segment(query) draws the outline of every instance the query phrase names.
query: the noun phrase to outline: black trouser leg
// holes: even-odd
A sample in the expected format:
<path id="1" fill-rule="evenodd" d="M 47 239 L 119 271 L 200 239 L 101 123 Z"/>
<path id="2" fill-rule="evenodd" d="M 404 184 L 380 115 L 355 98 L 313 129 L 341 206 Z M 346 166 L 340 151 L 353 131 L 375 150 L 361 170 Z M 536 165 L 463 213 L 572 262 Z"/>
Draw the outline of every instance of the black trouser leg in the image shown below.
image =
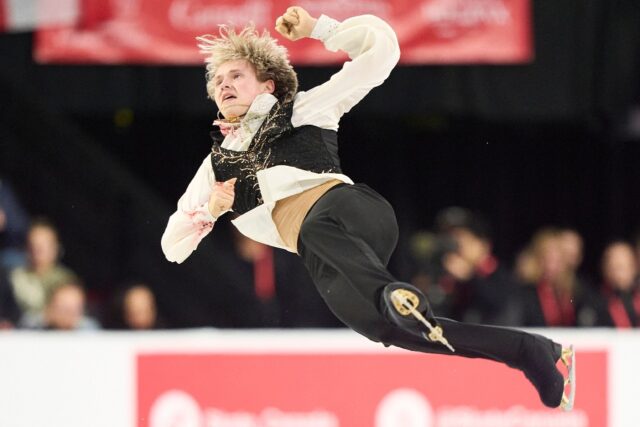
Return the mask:
<path id="1" fill-rule="evenodd" d="M 318 290 L 336 316 L 357 332 L 374 341 L 422 352 L 430 353 L 451 354 L 447 348 L 438 343 L 432 343 L 388 321 L 381 313 L 379 305 L 381 291 L 387 284 L 398 281 L 387 271 L 386 266 L 397 242 L 397 226 L 393 209 L 385 200 L 374 191 L 362 185 L 336 187 L 324 195 L 311 210 L 303 223 L 298 244 L 299 252 Z M 562 377 L 554 365 L 560 355 L 560 347 L 546 338 L 513 329 L 456 322 L 448 319 L 438 318 L 445 335 L 459 356 L 494 360 L 523 371 L 538 390 L 544 403 L 552 407 L 559 404 L 562 393 Z"/>

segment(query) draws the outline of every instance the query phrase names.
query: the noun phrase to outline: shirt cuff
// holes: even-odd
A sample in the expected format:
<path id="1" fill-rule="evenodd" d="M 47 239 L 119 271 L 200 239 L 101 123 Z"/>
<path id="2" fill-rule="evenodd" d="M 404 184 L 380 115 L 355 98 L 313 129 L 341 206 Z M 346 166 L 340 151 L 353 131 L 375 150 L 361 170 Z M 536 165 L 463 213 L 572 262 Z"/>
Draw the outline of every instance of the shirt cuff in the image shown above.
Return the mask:
<path id="1" fill-rule="evenodd" d="M 310 38 L 316 39 L 325 42 L 336 33 L 340 22 L 325 15 L 321 15 L 318 19 L 314 28 L 310 36 Z"/>
<path id="2" fill-rule="evenodd" d="M 222 213 L 218 216 L 218 218 L 213 216 L 209 210 L 207 202 L 195 211 L 201 214 L 201 215 L 194 219 L 205 222 L 209 222 L 214 223 L 219 217 L 220 216 L 222 216 Z"/>

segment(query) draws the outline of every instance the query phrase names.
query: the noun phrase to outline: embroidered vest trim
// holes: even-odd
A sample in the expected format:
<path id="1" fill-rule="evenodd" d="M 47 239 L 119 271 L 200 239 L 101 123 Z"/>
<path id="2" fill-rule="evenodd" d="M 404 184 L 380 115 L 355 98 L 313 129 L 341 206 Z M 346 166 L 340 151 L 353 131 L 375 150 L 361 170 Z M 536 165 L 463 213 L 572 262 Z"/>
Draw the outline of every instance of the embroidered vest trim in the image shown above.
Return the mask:
<path id="1" fill-rule="evenodd" d="M 341 173 L 337 149 L 337 132 L 313 126 L 304 126 L 294 129 L 291 123 L 291 117 L 293 110 L 293 102 L 284 103 L 276 102 L 255 135 L 246 151 L 236 151 L 223 148 L 220 145 L 223 139 L 220 133 L 212 133 L 213 142 L 211 157 L 212 165 L 217 181 L 224 181 L 236 177 L 235 195 L 233 211 L 242 214 L 263 203 L 256 172 L 278 165 L 286 165 L 317 173 Z"/>

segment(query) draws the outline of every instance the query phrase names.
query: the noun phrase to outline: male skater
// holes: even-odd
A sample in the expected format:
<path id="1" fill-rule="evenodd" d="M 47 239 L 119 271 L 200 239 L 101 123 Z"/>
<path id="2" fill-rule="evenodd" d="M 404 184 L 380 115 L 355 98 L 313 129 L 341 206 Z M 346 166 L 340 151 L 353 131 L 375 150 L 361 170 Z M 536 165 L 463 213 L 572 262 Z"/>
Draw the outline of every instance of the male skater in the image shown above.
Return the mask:
<path id="1" fill-rule="evenodd" d="M 345 51 L 350 59 L 330 80 L 305 92 L 298 92 L 296 75 L 287 58 L 287 51 L 266 33 L 260 34 L 251 26 L 237 32 L 223 25 L 218 36 L 201 36 L 198 41 L 207 61 L 207 90 L 223 117 L 213 123 L 219 126 L 210 155 L 206 157 L 178 203 L 177 211 L 171 216 L 162 239 L 162 246 L 168 261 L 183 262 L 212 229 L 217 218 L 231 210 L 241 215 L 233 222 L 240 232 L 257 241 L 299 254 L 323 298 L 337 317 L 356 331 L 374 341 L 422 352 L 451 354 L 495 360 L 522 371 L 535 387 L 544 405 L 572 409 L 574 387 L 565 395 L 565 380 L 555 364 L 561 359 L 569 369 L 569 379 L 573 380 L 573 351 L 543 337 L 512 329 L 466 324 L 435 317 L 425 296 L 416 287 L 397 281 L 385 268 L 397 242 L 398 232 L 394 210 L 384 198 L 364 184 L 355 184 L 340 168 L 337 146 L 337 131 L 340 117 L 389 76 L 400 56 L 396 35 L 390 26 L 373 15 L 358 16 L 339 22 L 325 16 L 313 18 L 301 7 L 290 7 L 276 22 L 276 30 L 291 41 L 309 37 L 322 41 L 329 51 Z"/>

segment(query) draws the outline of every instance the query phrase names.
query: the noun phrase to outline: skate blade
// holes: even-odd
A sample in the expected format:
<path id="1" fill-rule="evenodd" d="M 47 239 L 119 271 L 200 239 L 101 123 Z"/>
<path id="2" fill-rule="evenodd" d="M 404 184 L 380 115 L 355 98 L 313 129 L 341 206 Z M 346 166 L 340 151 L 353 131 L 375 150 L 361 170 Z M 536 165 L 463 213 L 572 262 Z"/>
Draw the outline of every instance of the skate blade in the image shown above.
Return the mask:
<path id="1" fill-rule="evenodd" d="M 562 362 L 568 371 L 568 375 L 565 381 L 565 387 L 569 385 L 569 394 L 567 395 L 565 391 L 561 401 L 560 408 L 565 411 L 571 411 L 574 407 L 576 388 L 576 356 L 573 344 L 567 348 L 563 348 L 561 358 Z"/>
<path id="2" fill-rule="evenodd" d="M 403 311 L 397 310 L 402 314 L 405 312 L 412 315 L 425 326 L 430 331 L 428 335 L 423 332 L 422 334 L 427 340 L 440 343 L 447 347 L 451 352 L 455 352 L 455 350 L 449 343 L 443 334 L 442 328 L 437 326 L 435 328 L 420 312 L 416 310 L 417 304 L 417 297 L 415 302 L 407 298 L 404 293 L 400 292 L 398 290 L 391 293 L 391 297 L 395 306 L 400 306 L 404 309 Z"/>

